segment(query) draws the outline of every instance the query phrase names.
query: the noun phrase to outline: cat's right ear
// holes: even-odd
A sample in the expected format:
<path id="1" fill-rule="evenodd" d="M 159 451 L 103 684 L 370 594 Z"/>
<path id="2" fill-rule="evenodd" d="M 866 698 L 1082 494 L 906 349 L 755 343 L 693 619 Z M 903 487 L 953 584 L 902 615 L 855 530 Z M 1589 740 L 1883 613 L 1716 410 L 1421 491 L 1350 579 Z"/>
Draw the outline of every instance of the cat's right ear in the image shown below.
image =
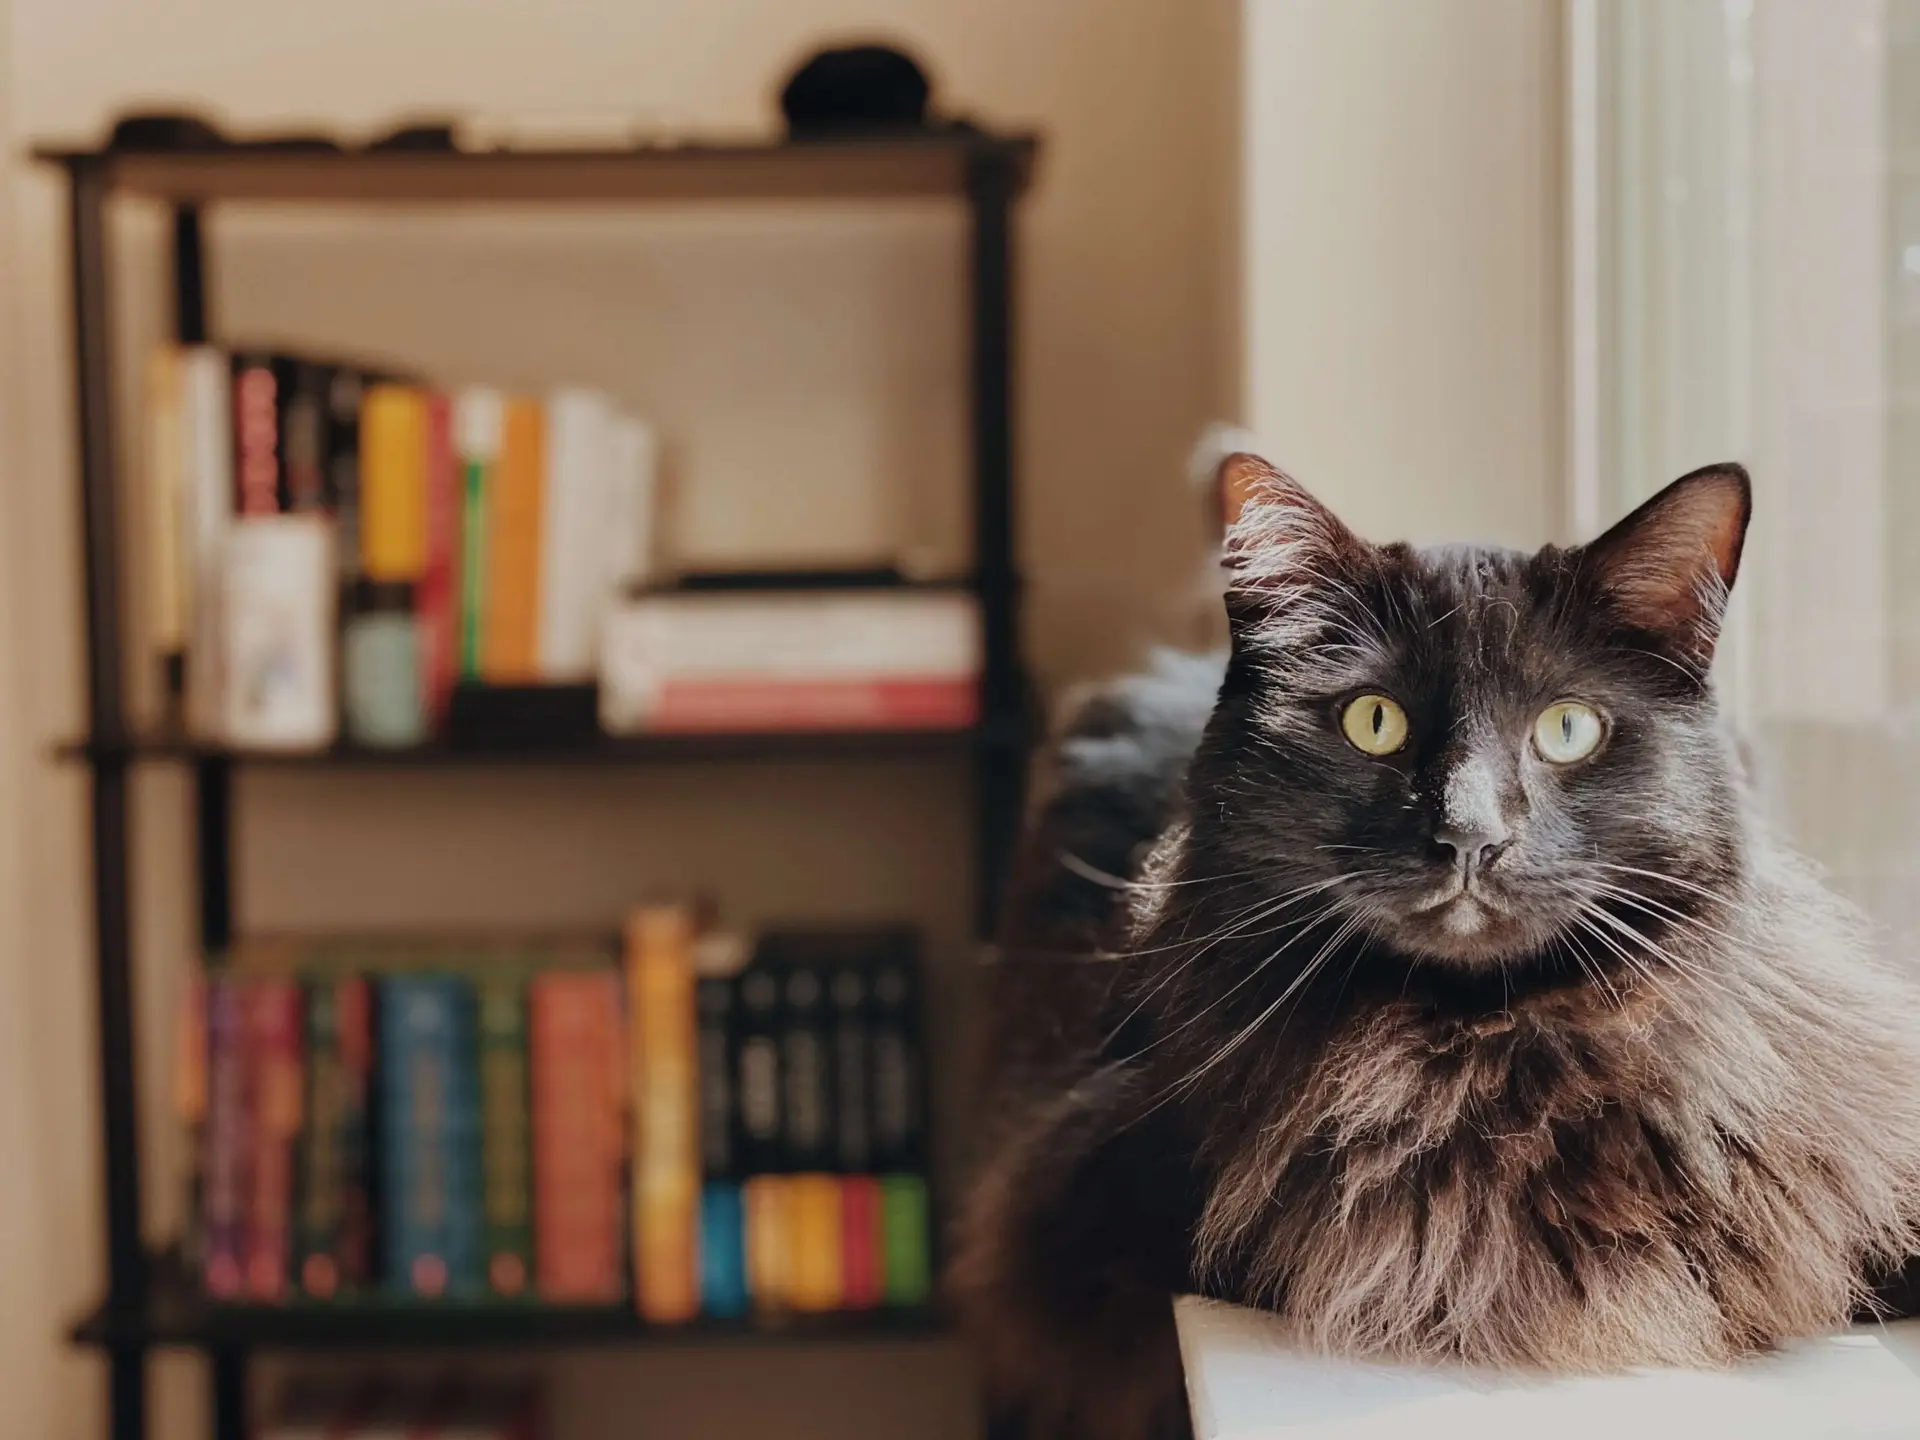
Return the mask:
<path id="1" fill-rule="evenodd" d="M 1336 573 L 1364 557 L 1370 548 L 1296 480 L 1257 455 L 1238 453 L 1227 456 L 1219 466 L 1215 485 L 1226 527 L 1221 558 L 1228 577 L 1227 606 L 1232 619 L 1271 614 L 1308 594 L 1336 585 Z"/>

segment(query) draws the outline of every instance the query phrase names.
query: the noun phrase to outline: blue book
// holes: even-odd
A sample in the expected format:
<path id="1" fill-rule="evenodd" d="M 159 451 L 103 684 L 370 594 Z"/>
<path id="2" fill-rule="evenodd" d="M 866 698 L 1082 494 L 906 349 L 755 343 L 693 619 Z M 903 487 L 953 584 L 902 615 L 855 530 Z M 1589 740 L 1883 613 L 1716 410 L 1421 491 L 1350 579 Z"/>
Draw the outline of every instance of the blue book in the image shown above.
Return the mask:
<path id="1" fill-rule="evenodd" d="M 432 974 L 389 976 L 381 981 L 380 1035 L 384 1185 L 385 1279 L 390 1291 L 421 1299 L 470 1298 L 484 1294 L 476 1014 L 472 986 L 460 976 Z"/>
<path id="2" fill-rule="evenodd" d="M 745 1217 L 742 1190 L 738 1181 L 710 1180 L 703 1185 L 698 1229 L 699 1247 L 701 1310 L 708 1316 L 728 1318 L 746 1315 L 749 1304 L 744 1248 Z"/>

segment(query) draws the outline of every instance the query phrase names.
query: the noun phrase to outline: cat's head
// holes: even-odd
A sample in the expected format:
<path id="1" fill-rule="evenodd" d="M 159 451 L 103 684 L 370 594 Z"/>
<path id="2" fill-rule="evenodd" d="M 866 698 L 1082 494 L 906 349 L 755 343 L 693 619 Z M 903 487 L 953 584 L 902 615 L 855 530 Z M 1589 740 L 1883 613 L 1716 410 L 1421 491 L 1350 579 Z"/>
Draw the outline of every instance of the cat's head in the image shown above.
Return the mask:
<path id="1" fill-rule="evenodd" d="M 1363 542 L 1297 483 L 1253 456 L 1228 459 L 1221 478 L 1239 513 L 1226 539 L 1232 654 L 1218 707 L 1189 779 L 1192 824 L 1213 865 L 1264 873 L 1295 914 L 1324 914 L 1393 954 L 1449 966 L 1494 967 L 1567 945 L 1602 962 L 1635 944 L 1623 929 L 1659 931 L 1674 913 L 1698 913 L 1700 891 L 1723 893 L 1741 867 L 1739 785 L 1707 676 L 1751 509 L 1746 474 L 1729 464 L 1684 476 L 1589 545 L 1530 554 L 1471 545 L 1425 549 Z"/>

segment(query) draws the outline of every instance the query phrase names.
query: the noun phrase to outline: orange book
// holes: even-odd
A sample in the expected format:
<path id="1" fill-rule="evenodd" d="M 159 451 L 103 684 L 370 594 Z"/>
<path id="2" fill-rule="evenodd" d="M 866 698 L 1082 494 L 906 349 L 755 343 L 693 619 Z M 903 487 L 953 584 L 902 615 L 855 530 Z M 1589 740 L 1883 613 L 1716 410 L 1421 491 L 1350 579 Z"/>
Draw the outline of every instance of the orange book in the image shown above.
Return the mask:
<path id="1" fill-rule="evenodd" d="M 829 1174 L 799 1174 L 788 1178 L 789 1265 L 786 1277 L 789 1306 L 797 1311 L 827 1311 L 840 1309 L 844 1301 L 843 1252 L 843 1223 L 839 1178 Z"/>
<path id="2" fill-rule="evenodd" d="M 762 1311 L 785 1310 L 791 1291 L 791 1177 L 779 1174 L 754 1175 L 745 1182 L 745 1219 L 748 1290 L 755 1308 Z"/>
<path id="3" fill-rule="evenodd" d="M 540 567 L 545 479 L 545 416 L 539 402 L 516 397 L 506 404 L 498 470 L 490 495 L 486 589 L 483 624 L 482 678 L 491 684 L 530 684 L 538 679 L 538 619 L 541 584 Z"/>
<path id="4" fill-rule="evenodd" d="M 370 581 L 411 583 L 420 580 L 425 568 L 427 531 L 426 454 L 428 414 L 426 393 L 412 386 L 378 385 L 366 390 L 361 409 L 360 543 L 362 572 Z"/>
<path id="5" fill-rule="evenodd" d="M 543 1300 L 570 1303 L 612 1303 L 621 1298 L 621 1110 L 616 1085 L 622 1050 L 619 982 L 613 971 L 550 971 L 534 978 L 528 990 L 530 1091 L 533 1144 L 535 1289 Z"/>
<path id="6" fill-rule="evenodd" d="M 694 919 L 686 905 L 670 904 L 642 908 L 629 919 L 625 940 L 629 998 L 629 1056 L 632 1067 L 633 1145 L 632 1247 L 637 1308 L 646 1319 L 663 1323 L 691 1319 L 699 1312 L 698 1219 L 701 1166 L 699 1132 L 695 984 L 693 969 Z"/>

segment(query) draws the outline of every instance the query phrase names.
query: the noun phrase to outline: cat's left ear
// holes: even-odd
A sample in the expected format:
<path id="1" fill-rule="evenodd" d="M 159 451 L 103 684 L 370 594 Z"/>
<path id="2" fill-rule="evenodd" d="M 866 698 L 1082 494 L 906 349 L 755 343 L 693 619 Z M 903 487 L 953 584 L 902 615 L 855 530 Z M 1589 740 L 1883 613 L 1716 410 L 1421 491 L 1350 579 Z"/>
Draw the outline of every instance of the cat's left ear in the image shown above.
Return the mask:
<path id="1" fill-rule="evenodd" d="M 1704 668 L 1711 660 L 1728 594 L 1737 574 L 1751 511 L 1751 486 L 1744 467 L 1724 462 L 1699 469 L 1673 482 L 1580 551 L 1580 566 L 1618 618 L 1630 627 L 1665 638 L 1680 654 Z"/>

